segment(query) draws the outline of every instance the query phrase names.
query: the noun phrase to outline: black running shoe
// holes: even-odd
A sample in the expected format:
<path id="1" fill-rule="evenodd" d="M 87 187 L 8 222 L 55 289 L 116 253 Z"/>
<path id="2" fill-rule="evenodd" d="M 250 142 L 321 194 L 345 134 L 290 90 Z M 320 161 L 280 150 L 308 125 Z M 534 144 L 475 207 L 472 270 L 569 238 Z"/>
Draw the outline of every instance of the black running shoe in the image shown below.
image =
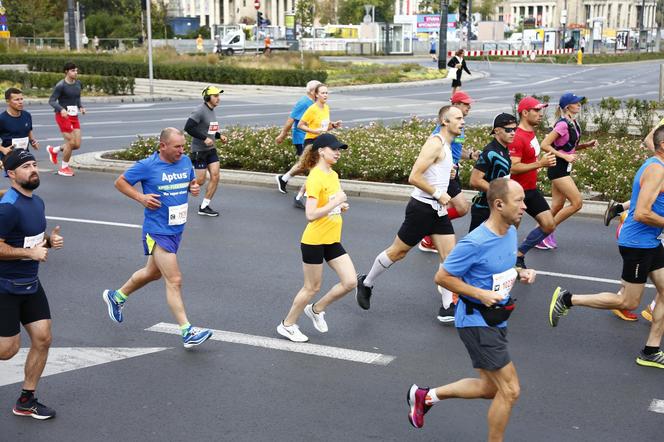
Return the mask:
<path id="1" fill-rule="evenodd" d="M 452 302 L 447 309 L 441 304 L 437 318 L 441 323 L 449 323 L 454 322 L 455 318 L 456 305 Z"/>
<path id="2" fill-rule="evenodd" d="M 604 218 L 603 218 L 605 226 L 609 226 L 611 220 L 619 215 L 617 211 L 617 204 L 614 200 L 610 200 L 607 206 L 607 208 L 604 214 Z"/>
<path id="3" fill-rule="evenodd" d="M 515 267 L 521 269 L 527 269 L 526 265 L 525 264 L 525 256 L 517 256 L 516 260 L 516 264 Z"/>
<path id="4" fill-rule="evenodd" d="M 198 214 L 201 215 L 206 216 L 215 217 L 219 216 L 219 212 L 214 210 L 209 206 L 202 208 L 199 205 Z"/>
<path id="5" fill-rule="evenodd" d="M 294 199 L 294 207 L 301 209 L 305 209 L 305 207 L 306 197 L 302 196 L 299 198 L 298 199 L 297 196 Z"/>
<path id="6" fill-rule="evenodd" d="M 279 192 L 286 194 L 287 192 L 287 181 L 282 180 L 283 175 L 277 175 L 276 174 L 275 179 L 277 183 Z"/>
<path id="7" fill-rule="evenodd" d="M 366 310 L 370 310 L 370 299 L 372 295 L 372 288 L 364 285 L 364 281 L 367 275 L 358 275 L 357 281 L 356 294 L 356 300 L 358 304 L 362 309 Z"/>
<path id="8" fill-rule="evenodd" d="M 23 403 L 18 399 L 12 411 L 14 415 L 21 416 L 28 416 L 36 419 L 43 420 L 49 419 L 55 417 L 56 411 L 38 402 L 37 398 L 33 397 L 31 399 Z"/>

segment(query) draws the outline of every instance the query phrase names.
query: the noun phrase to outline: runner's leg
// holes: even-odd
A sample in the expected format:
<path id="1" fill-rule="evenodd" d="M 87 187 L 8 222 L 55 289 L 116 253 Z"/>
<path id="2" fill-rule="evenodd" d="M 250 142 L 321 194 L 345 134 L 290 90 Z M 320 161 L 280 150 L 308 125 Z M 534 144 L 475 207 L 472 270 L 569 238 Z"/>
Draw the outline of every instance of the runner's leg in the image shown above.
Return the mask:
<path id="1" fill-rule="evenodd" d="M 220 162 L 216 161 L 210 164 L 209 164 L 207 169 L 210 174 L 210 180 L 207 186 L 205 195 L 205 199 L 211 200 L 215 194 L 217 189 L 220 178 Z"/>
<path id="2" fill-rule="evenodd" d="M 68 164 L 71 158 L 73 151 L 79 149 L 81 145 L 81 129 L 75 129 L 69 134 L 68 138 L 63 132 L 63 136 L 66 142 L 63 146 L 63 159 L 62 157 L 63 164 L 66 163 Z"/>
<path id="3" fill-rule="evenodd" d="M 498 389 L 489 409 L 487 418 L 488 424 L 488 442 L 502 442 L 504 439 L 504 432 L 509 421 L 512 409 L 520 395 L 520 387 L 517 373 L 514 364 L 511 362 L 504 367 L 495 371 L 486 371 L 487 375 Z"/>
<path id="4" fill-rule="evenodd" d="M 153 254 L 154 263 L 165 280 L 167 303 L 174 317 L 180 326 L 189 324 L 186 313 L 181 291 L 182 285 L 182 275 L 178 263 L 176 254 L 168 252 L 162 248 L 157 244 L 155 244 Z"/>
<path id="5" fill-rule="evenodd" d="M 357 282 L 357 274 L 349 254 L 345 254 L 329 261 L 328 265 L 335 271 L 341 281 L 335 285 L 319 300 L 315 304 L 314 309 L 318 312 L 325 311 L 327 306 L 340 299 L 356 288 Z"/>
<path id="6" fill-rule="evenodd" d="M 131 277 L 125 283 L 120 289 L 120 290 L 124 296 L 128 297 L 133 293 L 149 283 L 160 279 L 162 275 L 159 269 L 155 263 L 154 257 L 152 255 L 148 257 L 146 265 L 142 268 L 133 273 Z"/>
<path id="7" fill-rule="evenodd" d="M 563 205 L 567 199 L 571 204 L 556 210 L 553 207 L 551 211 L 554 217 L 554 221 L 556 226 L 563 222 L 582 208 L 583 204 L 582 197 L 574 181 L 570 176 L 567 176 L 556 179 L 552 181 L 552 191 L 561 194 Z"/>
<path id="8" fill-rule="evenodd" d="M 25 378 L 23 386 L 23 390 L 36 390 L 38 383 L 47 361 L 49 349 L 52 341 L 51 328 L 51 319 L 43 319 L 23 325 L 30 338 L 31 344 L 25 363 Z"/>
<path id="9" fill-rule="evenodd" d="M 288 327 L 297 323 L 297 321 L 304 310 L 306 306 L 320 289 L 323 271 L 323 264 L 311 264 L 303 263 L 304 284 L 303 286 L 296 295 L 287 316 L 283 321 L 284 326 Z M 324 309 L 320 309 L 319 312 Z"/>

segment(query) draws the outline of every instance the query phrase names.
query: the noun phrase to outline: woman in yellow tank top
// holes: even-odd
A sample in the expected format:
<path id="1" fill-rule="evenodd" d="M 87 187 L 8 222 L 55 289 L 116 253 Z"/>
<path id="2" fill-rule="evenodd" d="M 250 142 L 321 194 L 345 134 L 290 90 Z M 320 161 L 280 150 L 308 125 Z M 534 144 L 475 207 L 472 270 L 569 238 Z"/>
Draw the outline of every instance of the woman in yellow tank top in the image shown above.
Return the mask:
<path id="1" fill-rule="evenodd" d="M 298 329 L 297 320 L 303 311 L 312 321 L 314 328 L 323 334 L 329 330 L 324 317 L 326 307 L 355 289 L 357 281 L 355 268 L 349 256 L 341 245 L 342 213 L 348 209 L 347 196 L 341 189 L 337 173 L 331 168 L 340 159 L 341 149 L 346 149 L 347 145 L 341 142 L 332 134 L 323 134 L 316 138 L 311 149 L 303 154 L 303 164 L 310 172 L 306 182 L 308 197 L 305 210 L 306 217 L 309 222 L 301 238 L 301 248 L 303 264 L 304 284 L 294 299 L 288 315 L 277 327 L 278 333 L 294 342 L 306 342 L 309 338 Z M 340 282 L 335 285 L 317 302 L 309 303 L 320 289 L 323 271 L 323 260 L 338 274 Z"/>

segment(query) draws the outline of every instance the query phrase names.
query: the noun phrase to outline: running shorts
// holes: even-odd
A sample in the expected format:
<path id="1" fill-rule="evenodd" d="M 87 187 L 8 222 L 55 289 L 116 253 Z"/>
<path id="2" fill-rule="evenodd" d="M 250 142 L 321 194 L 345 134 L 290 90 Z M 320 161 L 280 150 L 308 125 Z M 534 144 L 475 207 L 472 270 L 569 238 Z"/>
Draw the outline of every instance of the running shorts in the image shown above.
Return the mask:
<path id="1" fill-rule="evenodd" d="M 417 200 L 411 197 L 406 208 L 404 221 L 401 226 L 397 235 L 404 243 L 412 247 L 418 244 L 425 236 L 432 235 L 454 235 L 454 230 L 452 224 L 447 215 L 439 216 L 436 210 L 430 205 Z"/>
<path id="2" fill-rule="evenodd" d="M 556 158 L 556 165 L 547 169 L 547 175 L 549 180 L 553 180 L 564 177 L 569 176 L 572 168 L 567 167 L 571 164 L 560 158 Z"/>
<path id="3" fill-rule="evenodd" d="M 211 163 L 219 162 L 219 158 L 217 152 L 215 148 L 204 151 L 191 152 L 189 155 L 193 165 L 195 169 L 202 170 L 207 168 Z"/>
<path id="4" fill-rule="evenodd" d="M 143 232 L 143 246 L 145 255 L 152 255 L 156 244 L 167 252 L 176 254 L 179 248 L 182 236 L 182 234 L 166 235 Z"/>
<path id="5" fill-rule="evenodd" d="M 490 209 L 488 208 L 476 207 L 474 204 L 471 208 L 471 221 L 469 229 L 469 233 L 471 232 L 480 225 L 488 219 L 490 215 Z"/>
<path id="6" fill-rule="evenodd" d="M 55 115 L 55 119 L 60 129 L 61 133 L 70 133 L 77 129 L 80 129 L 80 122 L 78 116 L 72 116 L 62 117 L 60 113 L 56 111 Z"/>
<path id="7" fill-rule="evenodd" d="M 464 327 L 462 328 L 457 328 L 458 333 L 468 352 L 471 359 L 473 368 L 491 371 L 496 371 L 504 367 L 511 362 L 507 347 L 507 327 Z"/>
<path id="8" fill-rule="evenodd" d="M 42 286 L 40 282 L 36 293 L 25 295 L 19 295 L 0 293 L 0 337 L 12 337 L 20 333 L 20 324 L 26 325 L 39 320 L 51 319 L 49 304 Z"/>
<path id="9" fill-rule="evenodd" d="M 648 277 L 648 274 L 664 267 L 664 247 L 660 244 L 658 247 L 645 249 L 619 246 L 619 250 L 623 261 L 622 279 L 628 283 L 641 284 L 645 284 Z"/>
<path id="10" fill-rule="evenodd" d="M 448 185 L 447 194 L 452 198 L 453 198 L 460 194 L 462 191 L 461 183 L 458 171 L 458 165 L 456 166 L 457 172 L 455 178 L 450 180 Z"/>
<path id="11" fill-rule="evenodd" d="M 294 147 L 296 151 L 296 154 L 299 158 L 303 153 L 304 149 L 304 145 L 302 144 L 293 144 Z"/>
<path id="12" fill-rule="evenodd" d="M 341 256 L 347 253 L 340 242 L 330 244 L 312 245 L 301 243 L 302 262 L 306 264 L 322 264 L 324 260 L 328 262 Z"/>
<path id="13" fill-rule="evenodd" d="M 526 211 L 530 216 L 534 218 L 541 213 L 550 209 L 549 205 L 541 192 L 537 189 L 532 189 L 530 190 L 525 190 L 525 197 L 524 202 L 526 206 Z"/>

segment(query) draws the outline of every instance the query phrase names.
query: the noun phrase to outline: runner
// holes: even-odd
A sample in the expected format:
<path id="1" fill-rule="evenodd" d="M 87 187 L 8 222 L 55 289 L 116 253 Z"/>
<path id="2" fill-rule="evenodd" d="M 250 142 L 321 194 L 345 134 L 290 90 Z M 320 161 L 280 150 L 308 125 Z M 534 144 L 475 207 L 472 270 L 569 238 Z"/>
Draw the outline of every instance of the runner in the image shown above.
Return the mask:
<path id="1" fill-rule="evenodd" d="M 292 129 L 292 143 L 295 149 L 298 160 L 287 173 L 275 176 L 279 192 L 286 194 L 288 181 L 294 176 L 301 172 L 301 166 L 299 161 L 304 149 L 305 132 L 298 128 L 299 121 L 307 109 L 314 103 L 316 87 L 322 83 L 316 80 L 312 80 L 307 83 L 305 95 L 296 102 L 280 133 L 275 140 L 276 144 L 281 144 L 285 139 L 288 134 Z"/>
<path id="2" fill-rule="evenodd" d="M 533 97 L 525 97 L 518 103 L 518 111 L 520 120 L 513 142 L 508 146 L 512 163 L 511 178 L 521 184 L 525 193 L 526 212 L 537 221 L 538 227 L 532 230 L 519 247 L 519 251 L 517 255 L 517 267 L 526 268 L 524 255 L 542 240 L 554 231 L 555 225 L 552 214 L 544 197 L 537 187 L 537 177 L 538 169 L 542 167 L 553 167 L 557 163 L 554 154 L 546 153 L 540 159 L 540 146 L 536 137 L 535 130 L 542 120 L 542 110 L 549 105 L 540 102 Z"/>
<path id="3" fill-rule="evenodd" d="M 419 243 L 425 235 L 431 235 L 442 262 L 455 245 L 454 229 L 447 215 L 447 206 L 451 198 L 447 193 L 453 163 L 450 145 L 455 136 L 460 135 L 464 125 L 463 112 L 456 107 L 448 105 L 439 109 L 438 120 L 441 125 L 441 131 L 429 137 L 423 146 L 412 168 L 409 178 L 409 183 L 415 186 L 406 209 L 405 218 L 392 244 L 377 256 L 368 275 L 358 275 L 358 283 L 356 293 L 356 299 L 360 307 L 367 311 L 370 307 L 370 300 L 375 280 L 394 263 L 403 259 L 412 248 Z M 443 302 L 437 318 L 442 322 L 452 322 L 454 318 L 454 305 L 452 292 L 444 288 L 442 294 Z"/>
<path id="4" fill-rule="evenodd" d="M 306 217 L 309 222 L 302 236 L 301 245 L 304 279 L 304 284 L 294 299 L 288 315 L 277 327 L 277 333 L 294 342 L 306 342 L 309 338 L 298 329 L 297 320 L 303 311 L 312 320 L 314 328 L 323 334 L 329 330 L 324 317 L 326 308 L 332 303 L 339 300 L 356 287 L 356 273 L 351 259 L 341 244 L 342 219 L 341 214 L 350 207 L 346 201 L 346 195 L 341 189 L 337 173 L 332 168 L 337 162 L 341 155 L 340 149 L 347 149 L 347 145 L 341 142 L 332 134 L 323 134 L 316 138 L 311 149 L 307 151 L 303 158 L 303 166 L 310 170 L 306 183 L 308 196 L 305 209 Z M 317 302 L 309 303 L 320 289 L 323 273 L 323 260 L 338 274 L 340 282 L 335 285 Z"/>
<path id="5" fill-rule="evenodd" d="M 473 367 L 479 372 L 479 378 L 467 378 L 436 388 L 422 388 L 413 383 L 408 392 L 409 420 L 417 429 L 424 426 L 424 416 L 434 404 L 442 400 L 455 398 L 470 399 L 493 399 L 488 414 L 488 441 L 502 441 L 513 407 L 520 396 L 520 387 L 517 373 L 507 349 L 507 320 L 515 306 L 511 291 L 516 279 L 529 284 L 535 281 L 535 271 L 528 269 L 515 270 L 517 242 L 516 226 L 524 214 L 524 192 L 518 183 L 506 178 L 492 180 L 487 191 L 491 214 L 488 220 L 461 240 L 441 266 L 436 276 L 436 281 L 450 290 L 461 294 L 455 318 L 455 325 L 471 359 Z"/>
<path id="6" fill-rule="evenodd" d="M 566 315 L 572 306 L 582 306 L 600 309 L 622 309 L 633 310 L 639 305 L 644 291 L 647 278 L 650 277 L 657 291 L 655 308 L 652 313 L 652 322 L 646 345 L 636 358 L 636 363 L 643 366 L 664 369 L 664 353 L 660 349 L 661 339 L 664 332 L 664 247 L 659 239 L 664 227 L 664 127 L 659 127 L 654 134 L 655 155 L 645 161 L 637 172 L 633 182 L 630 211 L 618 239 L 619 250 L 623 260 L 622 280 L 623 288 L 616 294 L 607 292 L 588 295 L 574 295 L 568 290 L 558 287 L 553 294 L 549 310 L 549 321 L 551 326 L 556 327 L 562 315 Z"/>
<path id="7" fill-rule="evenodd" d="M 542 143 L 542 150 L 553 154 L 557 157 L 555 166 L 547 168 L 547 175 L 552 184 L 552 206 L 551 210 L 556 227 L 582 208 L 583 202 L 581 194 L 570 174 L 574 163 L 577 159 L 576 151 L 597 146 L 597 139 L 584 143 L 580 143 L 581 129 L 576 120 L 576 115 L 580 112 L 582 103 L 585 98 L 577 96 L 572 93 L 566 93 L 561 96 L 556 114 L 557 121 L 553 129 L 545 138 Z M 558 248 L 557 241 L 553 232 L 535 246 L 542 250 Z M 571 202 L 566 208 L 565 201 Z"/>
<path id="8" fill-rule="evenodd" d="M 464 148 L 465 138 L 465 126 L 461 134 L 455 137 L 451 145 L 451 149 L 454 166 L 452 172 L 447 192 L 452 198 L 450 202 L 451 207 L 448 206 L 448 216 L 451 221 L 457 218 L 462 217 L 468 212 L 470 206 L 462 192 L 459 170 L 459 163 L 462 158 L 477 160 L 481 151 L 474 151 Z M 464 118 L 468 116 L 473 100 L 468 94 L 462 91 L 457 91 L 451 98 L 452 105 L 458 108 L 462 111 Z M 427 234 L 418 245 L 419 250 L 427 252 L 438 253 L 430 237 Z M 440 125 L 436 125 L 432 135 L 440 132 Z"/>
<path id="9" fill-rule="evenodd" d="M 176 256 L 187 218 L 187 208 L 188 192 L 197 197 L 200 193 L 200 187 L 195 180 L 193 167 L 189 158 L 184 155 L 185 136 L 176 128 L 167 128 L 161 131 L 159 142 L 159 150 L 147 158 L 137 162 L 116 180 L 115 187 L 122 193 L 145 206 L 142 238 L 144 251 L 148 258 L 145 267 L 135 272 L 121 288 L 116 290 L 104 290 L 102 297 L 108 308 L 109 318 L 119 324 L 124 320 L 122 310 L 131 294 L 151 282 L 158 280 L 163 276 L 165 280 L 167 303 L 181 330 L 184 348 L 189 348 L 203 343 L 213 335 L 208 329 L 196 330 L 190 324 L 186 314 L 181 291 L 182 277 Z M 142 186 L 142 193 L 132 187 L 139 182 Z"/>
<path id="10" fill-rule="evenodd" d="M 214 109 L 220 104 L 220 94 L 225 91 L 213 86 L 208 86 L 202 92 L 204 102 L 195 109 L 187 120 L 184 129 L 192 138 L 190 157 L 195 169 L 197 184 L 202 187 L 205 183 L 207 172 L 211 176 L 203 199 L 198 209 L 198 215 L 214 217 L 219 216 L 219 212 L 210 207 L 211 200 L 217 190 L 220 177 L 220 167 L 219 160 L 214 141 L 218 139 L 223 143 L 227 141 L 226 137 L 220 134 L 218 121 Z"/>
<path id="11" fill-rule="evenodd" d="M 74 63 L 69 62 L 64 65 L 65 78 L 57 83 L 49 100 L 49 104 L 55 109 L 55 118 L 64 139 L 64 143 L 60 146 L 47 146 L 47 150 L 51 161 L 56 166 L 59 152 L 63 153 L 61 166 L 58 170 L 58 175 L 70 177 L 74 175 L 73 170 L 69 167 L 69 163 L 73 150 L 78 150 L 81 145 L 81 133 L 79 117 L 79 112 L 84 115 L 87 112 L 81 103 L 81 82 L 77 79 L 78 73 L 78 69 Z"/>
<path id="12" fill-rule="evenodd" d="M 30 336 L 30 346 L 25 365 L 25 377 L 21 393 L 13 409 L 14 415 L 31 417 L 41 420 L 55 417 L 55 410 L 38 402 L 34 394 L 46 363 L 51 342 L 51 318 L 48 300 L 38 277 L 39 263 L 48 260 L 48 248 L 61 249 L 64 242 L 57 225 L 48 236 L 46 232 L 45 206 L 41 198 L 32 192 L 40 185 L 39 174 L 35 158 L 28 150 L 17 149 L 5 157 L 4 166 L 11 181 L 11 189 L 0 199 L 0 360 L 9 360 L 18 352 L 21 344 L 20 323 Z"/>
<path id="13" fill-rule="evenodd" d="M 490 208 L 487 198 L 487 192 L 492 181 L 499 178 L 510 177 L 511 160 L 507 146 L 514 140 L 517 123 L 516 117 L 510 114 L 502 113 L 494 118 L 492 133 L 495 139 L 485 146 L 471 173 L 470 186 L 479 191 L 473 200 L 471 211 L 471 220 L 469 233 L 489 218 L 490 214 Z"/>
<path id="14" fill-rule="evenodd" d="M 462 85 L 461 79 L 464 69 L 470 76 L 471 74 L 468 68 L 466 62 L 463 57 L 464 53 L 464 49 L 460 49 L 456 51 L 454 56 L 448 61 L 447 66 L 453 70 L 448 77 L 452 76 L 452 95 L 457 92 Z"/>

